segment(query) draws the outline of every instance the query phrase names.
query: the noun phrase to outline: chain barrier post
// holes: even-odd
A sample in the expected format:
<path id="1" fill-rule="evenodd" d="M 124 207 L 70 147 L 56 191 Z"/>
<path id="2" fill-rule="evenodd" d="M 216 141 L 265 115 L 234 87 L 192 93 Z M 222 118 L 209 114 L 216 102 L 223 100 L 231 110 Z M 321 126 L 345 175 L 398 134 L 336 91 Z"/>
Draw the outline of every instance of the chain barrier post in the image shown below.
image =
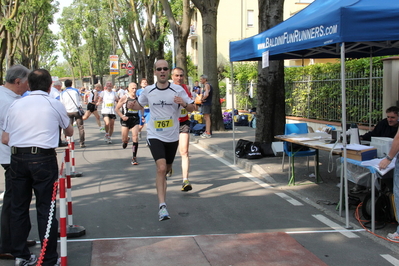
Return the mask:
<path id="1" fill-rule="evenodd" d="M 75 172 L 75 153 L 74 155 L 75 149 L 75 145 L 74 138 L 72 135 L 71 137 L 67 137 L 68 142 L 68 146 L 70 150 L 71 156 L 71 177 L 80 177 L 84 174 L 81 172 Z"/>
<path id="2" fill-rule="evenodd" d="M 71 171 L 70 164 L 70 153 L 68 149 L 66 149 L 65 163 L 66 173 L 67 193 L 67 197 L 68 203 L 67 201 L 68 211 L 68 220 L 67 233 L 67 237 L 77 237 L 85 235 L 85 229 L 83 226 L 75 225 L 73 223 L 72 203 L 71 188 L 71 176 L 70 169 Z"/>
<path id="3" fill-rule="evenodd" d="M 66 207 L 65 178 L 63 174 L 64 165 L 66 160 L 67 155 L 67 153 L 69 157 L 69 149 L 66 149 L 64 153 L 64 158 L 61 167 L 59 179 L 59 192 L 60 220 L 60 238 L 61 266 L 66 266 L 67 264 L 67 229 L 66 214 L 67 216 Z"/>

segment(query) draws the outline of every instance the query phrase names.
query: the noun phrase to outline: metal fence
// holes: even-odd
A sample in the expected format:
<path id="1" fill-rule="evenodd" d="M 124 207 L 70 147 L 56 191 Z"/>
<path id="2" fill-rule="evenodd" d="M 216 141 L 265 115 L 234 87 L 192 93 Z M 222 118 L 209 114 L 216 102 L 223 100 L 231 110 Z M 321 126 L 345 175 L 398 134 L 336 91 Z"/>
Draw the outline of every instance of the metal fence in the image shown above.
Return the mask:
<path id="1" fill-rule="evenodd" d="M 323 74 L 311 77 L 305 77 L 301 81 L 285 82 L 286 104 L 286 115 L 336 122 L 341 122 L 342 112 L 341 83 L 340 73 L 336 74 Z M 365 125 L 369 125 L 370 109 L 370 98 L 372 103 L 371 123 L 375 124 L 382 119 L 383 73 L 383 69 L 374 69 L 371 77 L 372 92 L 370 96 L 370 78 L 368 73 L 346 73 L 346 102 L 347 122 Z"/>

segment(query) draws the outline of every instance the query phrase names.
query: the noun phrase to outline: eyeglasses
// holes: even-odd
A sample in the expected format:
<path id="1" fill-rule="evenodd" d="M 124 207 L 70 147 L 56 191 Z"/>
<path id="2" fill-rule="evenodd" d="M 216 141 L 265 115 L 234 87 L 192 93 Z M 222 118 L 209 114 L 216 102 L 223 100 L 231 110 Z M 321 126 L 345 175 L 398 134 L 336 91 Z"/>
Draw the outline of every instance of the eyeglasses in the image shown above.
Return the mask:
<path id="1" fill-rule="evenodd" d="M 160 67 L 155 69 L 158 71 L 163 71 L 161 70 L 166 71 L 170 69 L 167 67 Z"/>
<path id="2" fill-rule="evenodd" d="M 175 74 L 176 77 L 183 77 L 185 75 L 181 74 Z"/>

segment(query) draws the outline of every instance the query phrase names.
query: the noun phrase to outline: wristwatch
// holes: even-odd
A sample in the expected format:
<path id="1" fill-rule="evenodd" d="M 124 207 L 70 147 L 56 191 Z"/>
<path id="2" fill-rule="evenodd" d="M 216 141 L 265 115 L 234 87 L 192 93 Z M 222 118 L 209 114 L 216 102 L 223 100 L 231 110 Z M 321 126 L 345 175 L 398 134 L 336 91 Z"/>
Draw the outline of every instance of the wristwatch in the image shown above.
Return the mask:
<path id="1" fill-rule="evenodd" d="M 387 155 L 386 158 L 387 160 L 392 161 L 394 159 L 388 156 L 390 155 Z"/>

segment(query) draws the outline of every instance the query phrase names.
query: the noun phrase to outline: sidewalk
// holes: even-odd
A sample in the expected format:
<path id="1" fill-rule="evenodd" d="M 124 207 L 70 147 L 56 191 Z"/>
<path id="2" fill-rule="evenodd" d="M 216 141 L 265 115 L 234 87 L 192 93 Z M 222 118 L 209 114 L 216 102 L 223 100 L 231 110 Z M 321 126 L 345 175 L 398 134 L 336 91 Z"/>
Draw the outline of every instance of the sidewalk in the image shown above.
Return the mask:
<path id="1" fill-rule="evenodd" d="M 251 160 L 236 158 L 236 163 L 240 168 L 244 169 L 265 182 L 274 187 L 283 190 L 296 196 L 315 207 L 340 220 L 345 224 L 344 209 L 340 218 L 337 206 L 339 199 L 340 187 L 339 189 L 340 177 L 336 175 L 336 155 L 331 158 L 328 152 L 319 150 L 319 160 L 320 164 L 319 169 L 322 182 L 318 184 L 315 183 L 314 172 L 314 165 L 312 156 L 309 159 L 309 169 L 308 171 L 306 157 L 299 158 L 295 159 L 296 186 L 288 186 L 288 157 L 285 158 L 284 172 L 282 169 L 282 157 L 264 157 L 260 159 Z M 193 135 L 191 141 L 233 163 L 234 156 L 233 147 L 233 130 L 219 131 L 213 133 L 212 138 L 206 139 Z M 243 139 L 251 141 L 255 141 L 255 129 L 249 127 L 241 126 L 235 128 L 234 136 L 236 144 L 239 139 Z M 390 224 L 380 230 L 376 230 L 376 234 L 380 235 L 385 237 L 387 233 L 393 232 L 396 228 L 396 224 Z M 354 218 L 355 206 L 350 206 L 349 212 L 351 225 L 355 228 L 361 228 L 359 222 Z M 352 196 L 358 197 L 362 202 L 367 193 L 357 194 Z M 349 190 L 355 185 L 349 181 Z"/>

